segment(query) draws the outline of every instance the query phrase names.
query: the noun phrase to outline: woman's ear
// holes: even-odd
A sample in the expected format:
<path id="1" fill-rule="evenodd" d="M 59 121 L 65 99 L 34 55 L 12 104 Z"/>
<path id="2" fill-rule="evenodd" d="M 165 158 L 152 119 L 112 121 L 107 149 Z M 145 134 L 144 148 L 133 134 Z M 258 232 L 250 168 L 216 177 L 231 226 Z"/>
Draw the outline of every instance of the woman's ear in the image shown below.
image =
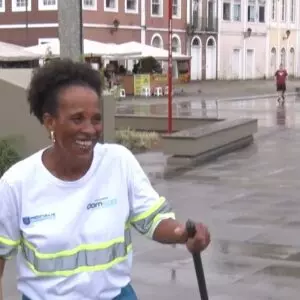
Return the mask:
<path id="1" fill-rule="evenodd" d="M 53 117 L 49 113 L 45 113 L 43 116 L 43 123 L 48 132 L 50 133 L 50 132 L 55 130 L 55 121 Z"/>

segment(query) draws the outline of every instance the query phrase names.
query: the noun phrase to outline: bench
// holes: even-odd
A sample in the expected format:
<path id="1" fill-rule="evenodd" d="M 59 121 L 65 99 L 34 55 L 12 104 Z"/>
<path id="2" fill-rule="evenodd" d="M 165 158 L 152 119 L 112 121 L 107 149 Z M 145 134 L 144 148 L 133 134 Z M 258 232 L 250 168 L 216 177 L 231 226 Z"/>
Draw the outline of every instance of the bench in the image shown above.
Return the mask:
<path id="1" fill-rule="evenodd" d="M 219 156 L 250 145 L 253 141 L 253 136 L 258 130 L 257 119 L 243 118 L 238 119 L 219 121 L 213 124 L 205 125 L 183 130 L 170 134 L 166 134 L 162 135 L 162 149 L 165 154 L 170 156 L 168 159 L 167 164 L 178 165 L 203 162 L 215 158 Z"/>

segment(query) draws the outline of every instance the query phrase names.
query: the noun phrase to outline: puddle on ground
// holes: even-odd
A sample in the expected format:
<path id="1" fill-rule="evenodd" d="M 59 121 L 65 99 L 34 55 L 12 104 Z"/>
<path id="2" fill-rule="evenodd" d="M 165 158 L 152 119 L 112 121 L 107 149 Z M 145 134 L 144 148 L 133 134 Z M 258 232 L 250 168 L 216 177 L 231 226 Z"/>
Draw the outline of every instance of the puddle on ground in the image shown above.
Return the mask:
<path id="1" fill-rule="evenodd" d="M 244 216 L 246 217 L 241 217 L 235 218 L 229 221 L 230 224 L 242 225 L 261 226 L 268 225 L 272 224 L 275 225 L 281 222 L 283 218 L 270 216 L 266 217 L 258 217 Z"/>
<path id="2" fill-rule="evenodd" d="M 274 276 L 281 277 L 291 277 L 296 279 L 300 279 L 300 267 L 288 266 L 271 265 L 255 273 L 258 274 L 256 275 L 261 274 Z"/>
<path id="3" fill-rule="evenodd" d="M 213 245 L 214 249 L 215 249 L 223 254 L 234 254 L 244 256 L 263 258 L 282 260 L 287 259 L 291 255 L 295 253 L 295 249 L 291 247 L 280 245 L 267 244 L 259 243 L 248 242 L 236 241 L 223 241 L 219 240 L 214 242 Z"/>

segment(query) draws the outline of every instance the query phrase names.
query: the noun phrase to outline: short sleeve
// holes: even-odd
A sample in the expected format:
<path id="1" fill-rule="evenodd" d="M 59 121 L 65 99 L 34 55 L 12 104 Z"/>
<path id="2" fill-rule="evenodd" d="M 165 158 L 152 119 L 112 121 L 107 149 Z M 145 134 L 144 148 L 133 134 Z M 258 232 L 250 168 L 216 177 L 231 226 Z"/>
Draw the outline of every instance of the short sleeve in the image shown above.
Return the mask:
<path id="1" fill-rule="evenodd" d="M 171 218 L 175 220 L 175 215 L 168 201 L 157 193 L 152 186 L 150 181 L 135 157 L 129 150 L 126 163 L 128 178 L 128 193 L 131 211 L 130 216 L 130 222 L 133 227 L 142 234 L 152 238 L 155 229 L 162 220 Z"/>
<path id="2" fill-rule="evenodd" d="M 13 191 L 9 184 L 2 178 L 0 180 L 0 258 L 8 259 L 17 252 L 18 247 L 20 244 L 20 232 L 18 218 L 18 214 L 15 196 Z"/>

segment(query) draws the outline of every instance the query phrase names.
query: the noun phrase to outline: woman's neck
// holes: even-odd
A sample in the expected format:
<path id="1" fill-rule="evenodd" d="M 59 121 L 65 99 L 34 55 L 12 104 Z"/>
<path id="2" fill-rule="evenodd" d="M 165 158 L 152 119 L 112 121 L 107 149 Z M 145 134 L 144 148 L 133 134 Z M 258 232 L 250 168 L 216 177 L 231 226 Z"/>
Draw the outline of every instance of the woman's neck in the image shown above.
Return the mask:
<path id="1" fill-rule="evenodd" d="M 93 158 L 93 156 L 91 156 L 90 160 L 85 160 L 81 162 L 73 158 L 68 155 L 65 155 L 60 151 L 54 147 L 52 147 L 47 150 L 44 153 L 43 161 L 48 170 L 56 177 L 62 180 L 73 181 L 77 180 L 84 176 L 90 168 Z"/>

